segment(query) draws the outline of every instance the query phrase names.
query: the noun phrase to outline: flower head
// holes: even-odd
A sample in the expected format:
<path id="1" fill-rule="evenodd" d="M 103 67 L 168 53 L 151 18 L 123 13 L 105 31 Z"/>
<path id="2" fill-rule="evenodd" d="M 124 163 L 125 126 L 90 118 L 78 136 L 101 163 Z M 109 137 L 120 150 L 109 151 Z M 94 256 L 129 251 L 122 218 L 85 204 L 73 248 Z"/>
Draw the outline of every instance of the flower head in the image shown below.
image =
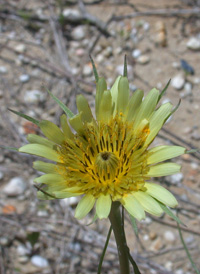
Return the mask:
<path id="1" fill-rule="evenodd" d="M 170 175 L 180 171 L 180 165 L 170 162 L 160 163 L 185 153 L 185 148 L 177 146 L 159 146 L 152 148 L 148 148 L 167 119 L 172 113 L 172 103 L 166 103 L 157 108 L 161 95 L 157 89 L 153 88 L 143 100 L 143 90 L 136 90 L 129 98 L 129 85 L 127 77 L 119 76 L 110 90 L 108 89 L 104 78 L 97 79 L 97 87 L 95 105 L 95 118 L 93 115 L 86 99 L 80 94 L 76 99 L 78 114 L 74 115 L 70 112 L 69 119 L 64 113 L 60 118 L 60 128 L 50 121 L 43 120 L 38 124 L 45 138 L 30 133 L 27 138 L 30 144 L 21 147 L 18 151 L 43 157 L 55 163 L 50 163 L 39 161 L 34 162 L 34 168 L 46 174 L 35 179 L 36 183 L 40 184 L 38 196 L 44 199 L 64 198 L 81 195 L 83 196 L 76 208 L 75 216 L 79 219 L 87 215 L 96 203 L 96 213 L 99 218 L 109 217 L 112 201 L 119 201 L 130 214 L 139 220 L 145 218 L 145 211 L 159 217 L 163 211 L 160 203 L 172 207 L 178 205 L 175 197 L 163 187 L 149 181 L 153 177 Z"/>

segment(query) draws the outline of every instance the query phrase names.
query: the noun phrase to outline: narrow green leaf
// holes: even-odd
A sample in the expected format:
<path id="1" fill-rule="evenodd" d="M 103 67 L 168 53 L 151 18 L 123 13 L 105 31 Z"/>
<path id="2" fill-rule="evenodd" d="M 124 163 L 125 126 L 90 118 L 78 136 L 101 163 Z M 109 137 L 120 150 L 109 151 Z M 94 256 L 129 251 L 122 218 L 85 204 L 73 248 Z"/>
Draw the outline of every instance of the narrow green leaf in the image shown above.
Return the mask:
<path id="1" fill-rule="evenodd" d="M 169 85 L 171 81 L 171 79 L 170 79 L 164 88 L 161 92 L 158 98 L 158 103 L 163 96 L 168 88 Z"/>
<path id="2" fill-rule="evenodd" d="M 156 200 L 159 204 L 165 213 L 167 214 L 178 223 L 181 224 L 185 226 L 181 220 L 170 210 L 167 206 L 157 200 Z"/>
<path id="3" fill-rule="evenodd" d="M 20 112 L 18 112 L 9 108 L 8 109 L 8 110 L 21 117 L 37 125 L 38 127 L 40 122 L 40 121 L 37 120 L 31 117 Z"/>
<path id="4" fill-rule="evenodd" d="M 198 270 L 196 265 L 193 260 L 190 253 L 184 240 L 183 237 L 181 230 L 181 229 L 178 222 L 177 223 L 177 229 L 178 227 L 179 234 L 181 241 L 186 253 L 189 260 L 193 268 L 197 274 L 200 274 L 199 270 Z"/>
<path id="5" fill-rule="evenodd" d="M 97 274 L 100 274 L 101 272 L 103 260 L 105 255 L 106 251 L 108 245 L 112 230 L 112 226 L 110 226 L 110 229 L 109 229 L 107 237 L 104 248 L 103 247 L 103 251 L 101 255 L 98 267 Z"/>
<path id="6" fill-rule="evenodd" d="M 137 237 L 138 235 L 138 229 L 137 225 L 136 220 L 133 216 L 129 214 L 130 220 L 134 231 L 136 235 Z"/>
<path id="7" fill-rule="evenodd" d="M 170 116 L 179 108 L 181 101 L 181 99 L 180 99 L 177 105 L 176 104 L 176 108 L 175 106 L 174 108 L 166 118 L 164 122 L 165 123 Z"/>
<path id="8" fill-rule="evenodd" d="M 18 148 L 5 146 L 0 145 L 0 148 L 14 151 L 18 151 Z"/>
<path id="9" fill-rule="evenodd" d="M 127 58 L 125 54 L 124 61 L 124 68 L 123 75 L 124 77 L 128 77 L 127 74 L 128 76 L 127 67 Z"/>
<path id="10" fill-rule="evenodd" d="M 136 263 L 132 257 L 130 253 L 129 248 L 128 249 L 128 254 L 129 260 L 132 265 L 134 270 L 134 274 L 141 274 L 141 272 L 140 272 L 138 267 Z"/>
<path id="11" fill-rule="evenodd" d="M 63 110 L 69 118 L 71 118 L 76 115 L 74 114 L 73 114 L 71 110 L 63 103 L 54 95 L 47 89 L 47 91 L 49 94 L 54 100 Z"/>
<path id="12" fill-rule="evenodd" d="M 90 54 L 91 64 L 92 62 L 93 71 L 95 78 L 96 84 L 98 82 L 99 78 L 97 70 L 94 62 L 92 57 L 91 56 Z"/>
<path id="13" fill-rule="evenodd" d="M 40 191 L 44 194 L 50 197 L 50 198 L 57 199 L 57 197 L 48 193 L 36 185 L 34 184 L 33 186 L 39 191 Z"/>
<path id="14" fill-rule="evenodd" d="M 190 150 L 186 150 L 185 154 L 186 153 L 187 154 L 199 152 L 199 149 L 192 149 Z"/>

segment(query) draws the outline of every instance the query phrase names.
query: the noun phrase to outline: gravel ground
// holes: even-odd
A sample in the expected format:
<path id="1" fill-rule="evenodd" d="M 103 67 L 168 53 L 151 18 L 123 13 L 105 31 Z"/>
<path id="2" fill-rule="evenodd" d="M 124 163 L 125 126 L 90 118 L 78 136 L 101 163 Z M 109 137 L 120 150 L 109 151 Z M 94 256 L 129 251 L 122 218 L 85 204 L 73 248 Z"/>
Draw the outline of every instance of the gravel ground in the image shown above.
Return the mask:
<path id="1" fill-rule="evenodd" d="M 200 135 L 199 115 L 200 109 L 200 15 L 200 6 L 199 1 L 164 0 L 152 2 L 146 0 L 128 1 L 79 1 L 79 5 L 74 1 L 41 1 L 7 0 L 0 3 L 0 145 L 18 147 L 26 143 L 26 134 L 38 132 L 38 128 L 9 111 L 8 107 L 39 119 L 48 119 L 57 123 L 62 112 L 46 92 L 47 87 L 76 113 L 75 94 L 84 93 L 93 109 L 95 88 L 89 54 L 93 57 L 100 75 L 105 76 L 110 86 L 122 69 L 124 55 L 127 55 L 130 86 L 132 93 L 137 87 L 147 92 L 154 86 L 161 90 L 171 78 L 168 90 L 163 98 L 163 102 L 171 101 L 176 106 L 181 98 L 181 106 L 161 131 L 154 144 L 175 144 L 182 145 L 190 149 L 199 147 Z M 45 201 L 38 201 L 32 180 L 38 175 L 32 168 L 33 157 L 2 149 L 0 156 L 0 274 L 19 273 L 51 273 L 60 274 L 68 273 L 87 274 L 97 273 L 98 263 L 109 227 L 108 220 L 98 221 L 86 227 L 92 220 L 92 214 L 81 222 L 76 221 L 73 216 L 77 200 Z M 131 251 L 139 266 L 141 273 L 164 274 L 195 274 L 185 253 L 174 221 L 167 216 L 156 218 L 148 216 L 146 220 L 138 223 L 139 237 L 135 236 L 129 220 L 126 215 L 126 229 Z M 200 237 L 200 180 L 199 167 L 200 153 L 184 155 L 175 160 L 182 165 L 181 173 L 157 180 L 172 191 L 180 202 L 177 211 L 180 219 L 187 225 L 183 228 L 183 235 L 193 258 L 199 268 Z M 102 273 L 119 273 L 117 254 L 114 238 L 112 237 L 106 254 Z"/>

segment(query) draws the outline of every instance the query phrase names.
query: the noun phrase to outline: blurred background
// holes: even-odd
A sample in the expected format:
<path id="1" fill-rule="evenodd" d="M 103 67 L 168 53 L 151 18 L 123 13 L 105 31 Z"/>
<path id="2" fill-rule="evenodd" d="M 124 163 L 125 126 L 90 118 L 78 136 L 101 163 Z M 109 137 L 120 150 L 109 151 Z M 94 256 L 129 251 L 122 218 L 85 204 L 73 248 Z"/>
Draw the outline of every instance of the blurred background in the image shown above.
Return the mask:
<path id="1" fill-rule="evenodd" d="M 51 1 L 1 0 L 0 9 L 0 145 L 18 147 L 26 144 L 26 134 L 39 132 L 37 127 L 10 112 L 8 107 L 39 119 L 48 119 L 58 124 L 62 111 L 46 92 L 46 87 L 76 113 L 75 96 L 81 92 L 90 101 L 90 105 L 94 110 L 95 84 L 89 54 L 93 57 L 100 76 L 104 76 L 110 86 L 118 75 L 122 73 L 124 56 L 127 55 L 129 80 L 131 92 L 139 88 L 147 92 L 154 87 L 162 90 L 171 78 L 171 83 L 161 103 L 170 101 L 175 106 L 181 98 L 181 106 L 160 132 L 153 145 L 170 144 L 180 145 L 190 149 L 199 147 L 200 131 L 200 0 L 162 0 L 158 1 L 138 0 L 86 0 L 82 1 L 64 0 Z M 96 273 L 99 260 L 109 227 L 109 220 L 96 221 L 93 225 L 87 226 L 92 220 L 94 212 L 87 218 L 79 222 L 73 216 L 78 199 L 50 201 L 38 201 L 33 183 L 34 178 L 38 176 L 37 172 L 31 168 L 35 157 L 1 149 L 0 154 L 0 274 L 23 273 L 87 274 Z M 164 215 L 160 218 L 148 217 L 138 224 L 139 235 L 136 237 L 127 215 L 125 224 L 130 249 L 142 273 L 163 274 L 195 274 L 185 253 L 175 223 L 170 217 Z M 184 155 L 175 160 L 182 165 L 181 173 L 156 180 L 169 189 L 178 198 L 179 206 L 175 211 L 186 226 L 182 228 L 184 238 L 194 260 L 200 269 L 199 257 L 200 251 L 200 180 L 199 167 L 200 153 Z M 118 260 L 114 238 L 111 238 L 103 265 L 103 273 L 119 273 Z"/>

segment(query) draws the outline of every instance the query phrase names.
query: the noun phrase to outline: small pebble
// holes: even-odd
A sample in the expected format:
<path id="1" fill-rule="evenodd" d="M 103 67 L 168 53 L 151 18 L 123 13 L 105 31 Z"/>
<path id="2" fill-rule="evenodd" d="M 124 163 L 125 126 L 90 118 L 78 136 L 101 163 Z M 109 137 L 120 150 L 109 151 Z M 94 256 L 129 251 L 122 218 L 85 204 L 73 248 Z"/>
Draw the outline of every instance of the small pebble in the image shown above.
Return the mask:
<path id="1" fill-rule="evenodd" d="M 104 55 L 106 58 L 110 58 L 108 57 L 112 56 L 113 52 L 113 48 L 110 46 L 106 47 L 106 49 L 104 51 Z"/>
<path id="2" fill-rule="evenodd" d="M 26 49 L 26 46 L 23 44 L 17 44 L 19 45 L 15 46 L 14 50 L 18 53 L 24 53 Z"/>
<path id="3" fill-rule="evenodd" d="M 181 90 L 183 88 L 185 81 L 184 77 L 180 74 L 178 74 L 178 75 L 172 78 L 171 83 L 172 87 L 173 87 L 177 90 Z"/>
<path id="4" fill-rule="evenodd" d="M 157 237 L 157 236 L 156 232 L 152 231 L 149 233 L 149 236 L 151 240 L 155 240 Z"/>
<path id="5" fill-rule="evenodd" d="M 64 8 L 63 13 L 64 18 L 75 18 L 80 17 L 80 12 L 78 10 L 72 9 L 65 9 Z"/>
<path id="6" fill-rule="evenodd" d="M 140 49 L 136 49 L 132 51 L 132 57 L 136 59 L 140 56 L 141 56 L 141 50 Z"/>
<path id="7" fill-rule="evenodd" d="M 85 54 L 85 50 L 82 48 L 78 48 L 76 51 L 76 55 L 80 57 L 84 55 Z"/>
<path id="8" fill-rule="evenodd" d="M 169 175 L 170 181 L 173 185 L 174 184 L 178 184 L 182 182 L 183 178 L 183 174 L 181 173 L 176 173 L 178 174 L 174 174 L 170 176 Z"/>
<path id="9" fill-rule="evenodd" d="M 93 71 L 90 65 L 84 65 L 83 70 L 83 75 L 86 76 L 91 76 L 93 72 Z"/>
<path id="10" fill-rule="evenodd" d="M 77 204 L 79 200 L 77 197 L 71 197 L 69 198 L 65 198 L 60 200 L 60 205 L 64 208 L 71 206 L 73 206 L 77 205 Z"/>
<path id="11" fill-rule="evenodd" d="M 160 250 L 163 246 L 163 242 L 159 236 L 151 245 L 150 248 L 150 250 L 155 251 L 156 251 Z"/>
<path id="12" fill-rule="evenodd" d="M 175 274 L 184 274 L 183 270 L 181 269 L 177 269 L 175 272 Z"/>
<path id="13" fill-rule="evenodd" d="M 48 259 L 42 258 L 44 257 L 37 255 L 35 255 L 31 257 L 31 263 L 36 266 L 40 268 L 44 268 L 49 266 L 49 264 L 47 260 Z"/>
<path id="14" fill-rule="evenodd" d="M 7 72 L 7 68 L 3 66 L 0 66 L 0 73 L 2 74 L 6 74 Z"/>
<path id="15" fill-rule="evenodd" d="M 74 40 L 78 40 L 78 41 L 82 40 L 85 36 L 85 32 L 83 27 L 81 26 L 79 26 L 75 28 L 72 32 L 72 37 Z"/>
<path id="16" fill-rule="evenodd" d="M 150 62 L 150 60 L 149 56 L 145 55 L 140 55 L 142 56 L 139 56 L 137 60 L 139 64 L 145 65 L 146 64 Z"/>
<path id="17" fill-rule="evenodd" d="M 167 241 L 171 243 L 173 243 L 176 239 L 176 238 L 173 232 L 171 231 L 165 231 L 164 233 L 164 237 L 166 240 Z"/>
<path id="18" fill-rule="evenodd" d="M 192 37 L 192 39 L 191 37 L 187 43 L 187 48 L 188 48 L 195 51 L 200 50 L 200 39 L 196 38 L 197 37 Z"/>
<path id="19" fill-rule="evenodd" d="M 22 74 L 22 76 L 21 74 L 19 78 L 20 82 L 25 83 L 29 81 L 30 80 L 30 76 L 27 74 Z"/>
<path id="20" fill-rule="evenodd" d="M 24 245 L 21 245 L 17 246 L 17 252 L 19 256 L 23 256 L 28 255 L 31 253 L 31 250 L 24 246 Z"/>
<path id="21" fill-rule="evenodd" d="M 145 241 L 148 241 L 149 239 L 149 235 L 145 234 L 143 237 L 144 242 Z"/>
<path id="22" fill-rule="evenodd" d="M 200 139 L 200 134 L 197 132 L 195 132 L 191 134 L 191 138 L 197 141 L 199 141 Z"/>
<path id="23" fill-rule="evenodd" d="M 45 100 L 45 96 L 44 93 L 40 92 L 42 91 L 36 90 L 28 90 L 27 92 L 26 90 L 24 97 L 24 101 L 27 103 L 35 103 L 42 102 Z"/>
<path id="24" fill-rule="evenodd" d="M 15 177 L 11 179 L 3 189 L 3 192 L 8 196 L 12 197 L 17 196 L 23 194 L 26 188 L 26 184 L 23 178 L 19 177 Z"/>
<path id="25" fill-rule="evenodd" d="M 18 262 L 22 264 L 26 264 L 29 260 L 29 257 L 27 256 L 22 256 L 18 257 Z"/>
<path id="26" fill-rule="evenodd" d="M 173 263 L 171 261 L 167 261 L 165 264 L 165 268 L 169 271 L 173 270 L 172 269 Z"/>
<path id="27" fill-rule="evenodd" d="M 4 237 L 0 237 L 0 245 L 5 246 L 7 246 L 9 242 L 8 238 Z"/>
<path id="28" fill-rule="evenodd" d="M 96 62 L 99 63 L 103 62 L 104 58 L 105 57 L 101 54 L 98 54 L 96 57 Z"/>
<path id="29" fill-rule="evenodd" d="M 187 81 L 184 85 L 184 89 L 187 93 L 191 93 L 192 89 L 192 84 L 188 82 Z"/>

